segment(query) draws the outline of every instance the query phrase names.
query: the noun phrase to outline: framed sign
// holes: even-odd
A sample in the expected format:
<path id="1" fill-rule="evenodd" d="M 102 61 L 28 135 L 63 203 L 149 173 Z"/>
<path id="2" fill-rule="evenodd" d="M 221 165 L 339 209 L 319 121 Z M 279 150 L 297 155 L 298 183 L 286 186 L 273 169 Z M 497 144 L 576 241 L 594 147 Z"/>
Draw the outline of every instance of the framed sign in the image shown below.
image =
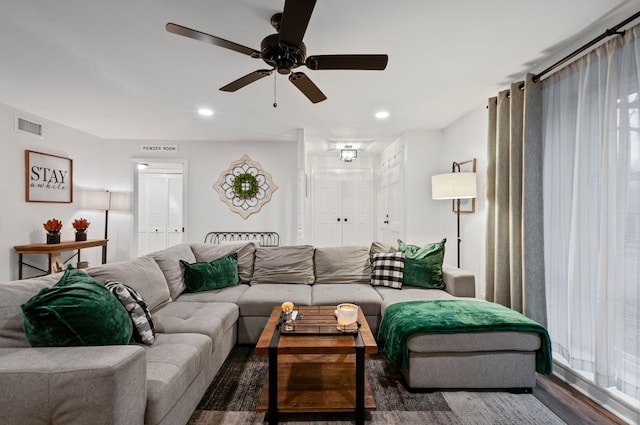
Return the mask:
<path id="1" fill-rule="evenodd" d="M 25 150 L 25 196 L 26 202 L 72 203 L 73 199 L 73 177 L 72 160 L 68 158 L 27 150 Z"/>

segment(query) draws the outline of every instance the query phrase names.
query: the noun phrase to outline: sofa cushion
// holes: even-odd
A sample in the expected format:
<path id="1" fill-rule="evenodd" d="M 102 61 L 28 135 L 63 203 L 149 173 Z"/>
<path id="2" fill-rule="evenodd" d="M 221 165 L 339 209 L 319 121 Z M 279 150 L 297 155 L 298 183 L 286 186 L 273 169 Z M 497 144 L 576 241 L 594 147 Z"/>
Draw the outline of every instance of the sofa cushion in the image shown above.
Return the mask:
<path id="1" fill-rule="evenodd" d="M 9 282 L 0 284 L 0 348 L 11 347 L 31 347 L 26 335 L 24 325 L 24 318 L 21 306 L 36 294 L 41 289 L 53 286 L 60 278 L 61 274 L 55 274 L 42 277 Z"/>
<path id="2" fill-rule="evenodd" d="M 252 278 L 254 266 L 254 259 L 256 247 L 258 246 L 257 242 L 254 241 L 250 242 L 237 242 L 233 244 L 223 245 L 218 245 L 206 243 L 195 243 L 191 244 L 191 248 L 195 256 L 197 262 L 208 262 L 229 256 L 234 253 L 238 255 L 237 259 L 238 263 L 238 274 L 241 282 L 249 283 Z"/>
<path id="3" fill-rule="evenodd" d="M 152 313 L 161 306 L 171 301 L 169 289 L 164 274 L 154 259 L 148 256 L 144 256 L 131 260 L 106 264 L 88 269 L 87 273 L 103 284 L 109 281 L 115 281 L 125 283 L 137 291 L 144 299 Z"/>
<path id="4" fill-rule="evenodd" d="M 373 256 L 373 267 L 371 277 L 371 285 L 376 286 L 384 286 L 399 289 L 403 286 L 405 255 L 403 252 L 395 252 L 393 253 L 375 253 Z"/>
<path id="5" fill-rule="evenodd" d="M 440 242 L 429 244 L 422 247 L 406 244 L 402 241 L 398 240 L 399 250 L 405 253 L 405 261 L 403 283 L 405 285 L 417 286 L 432 289 L 443 289 L 445 286 L 442 275 L 442 266 L 444 258 L 445 246 L 446 238 Z"/>
<path id="6" fill-rule="evenodd" d="M 197 333 L 209 336 L 214 341 L 213 348 L 216 349 L 216 344 L 220 339 L 224 333 L 228 331 L 236 322 L 239 316 L 239 310 L 237 305 L 230 303 L 183 302 L 175 301 L 161 308 L 155 315 L 158 333 Z"/>
<path id="7" fill-rule="evenodd" d="M 33 347 L 49 347 L 109 345 L 127 345 L 131 339 L 133 326 L 128 313 L 119 301 L 102 285 L 81 270 L 69 268 L 54 287 L 43 289 L 22 306 L 27 337 Z"/>
<path id="8" fill-rule="evenodd" d="M 134 289 L 123 283 L 108 281 L 105 286 L 120 302 L 124 306 L 131 318 L 133 326 L 133 339 L 137 342 L 147 344 L 153 344 L 155 337 L 154 323 L 150 312 L 146 304 L 142 298 Z"/>
<path id="9" fill-rule="evenodd" d="M 206 373 L 210 361 L 212 349 L 212 340 L 207 336 L 195 333 L 184 333 L 168 334 L 158 333 L 155 345 L 142 345 L 146 352 L 147 398 L 147 403 L 145 415 L 145 423 L 155 424 L 160 423 L 174 405 L 201 373 Z"/>
<path id="10" fill-rule="evenodd" d="M 247 284 L 237 284 L 239 285 L 218 289 L 195 293 L 184 292 L 178 297 L 176 301 L 191 302 L 228 302 L 237 304 L 241 296 L 250 286 Z"/>
<path id="11" fill-rule="evenodd" d="M 279 283 L 287 283 L 310 284 L 314 283 L 314 266 L 313 261 L 314 251 L 314 247 L 309 245 L 298 245 L 296 246 L 274 247 L 260 247 L 256 249 L 253 277 L 250 284 Z"/>
<path id="12" fill-rule="evenodd" d="M 237 254 L 233 253 L 227 257 L 207 262 L 203 262 L 189 263 L 180 259 L 181 264 L 184 268 L 184 280 L 188 290 L 191 292 L 198 292 L 228 287 L 237 285 L 239 282 L 237 262 Z"/>
<path id="13" fill-rule="evenodd" d="M 370 285 L 351 284 L 324 284 L 322 285 L 313 285 L 312 290 L 312 305 L 322 305 L 335 306 L 341 303 L 353 303 L 359 306 L 365 315 L 376 316 L 380 316 L 380 305 L 383 299 L 376 290 Z"/>
<path id="14" fill-rule="evenodd" d="M 185 289 L 183 270 L 179 261 L 182 260 L 191 263 L 197 262 L 195 256 L 189 244 L 179 244 L 166 249 L 147 254 L 154 259 L 162 271 L 164 275 L 168 285 L 171 299 L 176 299 Z"/>
<path id="15" fill-rule="evenodd" d="M 370 247 L 370 251 L 371 259 L 375 253 L 390 253 L 397 252 L 398 250 L 397 246 L 390 244 L 382 242 L 377 241 L 373 241 Z"/>
<path id="16" fill-rule="evenodd" d="M 248 288 L 242 295 L 238 303 L 241 316 L 263 316 L 268 317 L 271 313 L 274 306 L 279 306 L 285 301 L 290 301 L 297 305 L 312 305 L 312 287 L 309 285 L 296 285 L 286 284 L 268 283 L 266 284 L 254 285 Z"/>
<path id="17" fill-rule="evenodd" d="M 316 248 L 314 254 L 315 276 L 314 284 L 325 283 L 369 283 L 371 276 L 371 265 L 369 257 L 369 251 L 368 247 L 352 246 L 354 247 L 347 246 L 343 247 L 338 247 Z"/>

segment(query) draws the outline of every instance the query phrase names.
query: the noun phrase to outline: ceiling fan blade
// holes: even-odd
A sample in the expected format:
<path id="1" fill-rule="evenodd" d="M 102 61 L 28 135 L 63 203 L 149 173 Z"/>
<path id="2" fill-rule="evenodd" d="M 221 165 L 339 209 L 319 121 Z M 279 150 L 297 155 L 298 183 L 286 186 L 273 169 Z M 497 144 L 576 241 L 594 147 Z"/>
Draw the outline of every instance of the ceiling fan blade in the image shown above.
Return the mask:
<path id="1" fill-rule="evenodd" d="M 242 77 L 220 88 L 219 90 L 229 92 L 234 92 L 247 85 L 267 76 L 271 75 L 272 70 L 257 70 Z"/>
<path id="2" fill-rule="evenodd" d="M 261 57 L 261 53 L 253 49 L 227 40 L 205 33 L 173 23 L 167 23 L 165 27 L 167 31 L 179 35 L 201 41 L 248 55 L 255 58 Z"/>
<path id="3" fill-rule="evenodd" d="M 357 55 L 329 55 L 309 56 L 306 60 L 305 64 L 309 69 L 316 70 L 385 70 L 388 60 L 388 55 Z"/>
<path id="4" fill-rule="evenodd" d="M 309 100 L 313 103 L 317 103 L 326 100 L 327 98 L 313 82 L 304 73 L 300 72 L 294 72 L 289 75 L 289 79 Z"/>
<path id="5" fill-rule="evenodd" d="M 279 33 L 279 41 L 287 45 L 292 46 L 299 47 L 301 44 L 314 8 L 316 0 L 286 0 L 281 21 Z"/>

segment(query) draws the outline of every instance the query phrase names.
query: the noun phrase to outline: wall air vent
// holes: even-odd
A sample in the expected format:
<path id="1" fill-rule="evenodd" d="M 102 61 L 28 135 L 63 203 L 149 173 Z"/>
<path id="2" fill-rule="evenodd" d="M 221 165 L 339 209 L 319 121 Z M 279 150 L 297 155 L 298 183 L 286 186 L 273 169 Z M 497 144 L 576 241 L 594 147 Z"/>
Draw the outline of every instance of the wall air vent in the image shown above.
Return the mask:
<path id="1" fill-rule="evenodd" d="M 20 117 L 16 117 L 16 131 L 30 134 L 38 137 L 43 139 L 43 125 Z"/>

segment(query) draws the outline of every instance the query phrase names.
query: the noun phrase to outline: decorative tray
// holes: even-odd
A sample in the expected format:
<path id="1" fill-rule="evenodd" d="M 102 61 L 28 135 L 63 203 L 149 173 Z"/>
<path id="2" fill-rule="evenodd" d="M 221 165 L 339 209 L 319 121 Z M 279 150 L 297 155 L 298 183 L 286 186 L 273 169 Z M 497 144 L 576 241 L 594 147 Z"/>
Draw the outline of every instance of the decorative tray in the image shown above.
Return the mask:
<path id="1" fill-rule="evenodd" d="M 360 322 L 345 326 L 338 325 L 336 317 L 332 314 L 322 314 L 319 312 L 298 312 L 296 319 L 292 321 L 291 328 L 286 326 L 286 320 L 284 312 L 280 314 L 279 328 L 282 335 L 328 335 L 355 334 L 359 331 Z"/>

